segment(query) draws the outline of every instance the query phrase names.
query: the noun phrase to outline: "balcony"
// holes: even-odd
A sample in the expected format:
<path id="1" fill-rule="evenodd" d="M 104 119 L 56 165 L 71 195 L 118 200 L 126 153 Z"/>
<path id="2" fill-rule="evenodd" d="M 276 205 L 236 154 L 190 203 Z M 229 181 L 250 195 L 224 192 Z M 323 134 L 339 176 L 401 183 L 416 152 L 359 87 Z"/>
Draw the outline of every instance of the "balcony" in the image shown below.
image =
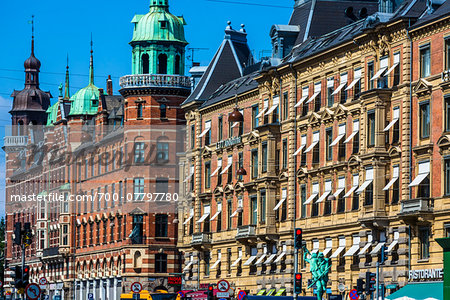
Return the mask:
<path id="1" fill-rule="evenodd" d="M 245 226 L 239 226 L 237 229 L 236 240 L 245 241 L 251 242 L 251 240 L 256 239 L 256 225 L 247 225 Z"/>
<path id="2" fill-rule="evenodd" d="M 401 211 L 399 216 L 408 223 L 414 223 L 418 221 L 426 221 L 432 217 L 434 204 L 432 198 L 417 198 L 413 199 L 406 200 L 401 203 Z"/>
<path id="3" fill-rule="evenodd" d="M 192 235 L 191 246 L 204 246 L 210 244 L 211 244 L 212 240 L 211 235 L 210 233 L 195 233 Z"/>
<path id="4" fill-rule="evenodd" d="M 28 142 L 28 136 L 5 136 L 4 139 L 4 146 L 7 147 L 23 147 L 27 146 Z"/>
<path id="5" fill-rule="evenodd" d="M 120 85 L 122 89 L 135 88 L 176 88 L 191 89 L 191 82 L 188 76 L 173 75 L 155 74 L 138 74 L 134 75 L 127 75 L 120 78 Z"/>
<path id="6" fill-rule="evenodd" d="M 42 260 L 49 261 L 55 261 L 62 260 L 62 257 L 59 251 L 59 247 L 57 246 L 55 247 L 51 247 L 43 249 L 42 256 Z"/>
<path id="7" fill-rule="evenodd" d="M 445 82 L 449 82 L 450 80 L 450 70 L 444 70 L 446 71 L 442 72 L 441 77 L 442 81 Z"/>

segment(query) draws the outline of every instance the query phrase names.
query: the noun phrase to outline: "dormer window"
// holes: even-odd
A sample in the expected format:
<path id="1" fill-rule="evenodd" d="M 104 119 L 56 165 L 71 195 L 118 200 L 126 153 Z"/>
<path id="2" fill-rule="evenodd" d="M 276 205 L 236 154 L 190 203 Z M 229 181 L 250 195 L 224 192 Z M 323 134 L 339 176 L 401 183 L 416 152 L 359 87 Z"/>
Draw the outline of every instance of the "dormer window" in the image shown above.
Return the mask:
<path id="1" fill-rule="evenodd" d="M 160 21 L 160 28 L 163 29 L 167 29 L 167 21 Z"/>

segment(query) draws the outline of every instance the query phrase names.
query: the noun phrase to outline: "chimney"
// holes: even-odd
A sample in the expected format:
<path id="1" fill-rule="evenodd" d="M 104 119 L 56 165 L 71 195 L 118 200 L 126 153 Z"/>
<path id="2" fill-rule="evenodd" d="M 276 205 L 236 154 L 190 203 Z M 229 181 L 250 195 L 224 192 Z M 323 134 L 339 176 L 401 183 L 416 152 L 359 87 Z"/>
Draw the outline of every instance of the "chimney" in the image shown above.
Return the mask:
<path id="1" fill-rule="evenodd" d="M 111 76 L 112 75 L 108 75 L 107 84 L 107 94 L 111 96 L 113 95 L 113 88 Z"/>
<path id="2" fill-rule="evenodd" d="M 200 64 L 199 62 L 193 62 L 193 67 L 197 67 L 201 65 Z"/>

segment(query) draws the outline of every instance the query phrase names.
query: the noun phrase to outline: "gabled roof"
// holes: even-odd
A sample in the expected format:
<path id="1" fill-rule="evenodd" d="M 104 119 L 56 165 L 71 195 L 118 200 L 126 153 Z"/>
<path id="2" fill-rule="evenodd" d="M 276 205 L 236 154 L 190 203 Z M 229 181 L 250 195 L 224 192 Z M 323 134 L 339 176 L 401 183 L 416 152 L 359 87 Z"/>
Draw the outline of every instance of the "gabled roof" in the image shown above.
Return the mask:
<path id="1" fill-rule="evenodd" d="M 444 3 L 433 12 L 431 14 L 425 13 L 412 27 L 412 29 L 423 26 L 424 25 L 429 22 L 431 22 L 440 18 L 446 17 L 446 16 L 450 15 L 450 1 L 445 1 Z"/>
<path id="2" fill-rule="evenodd" d="M 243 28 L 239 31 L 232 29 L 229 22 L 229 26 L 225 29 L 225 37 L 219 48 L 207 68 L 195 89 L 188 98 L 184 101 L 183 105 L 196 101 L 203 102 L 209 99 L 209 98 L 221 85 L 244 75 L 244 69 L 253 62 L 253 58 L 251 52 L 247 44 L 246 32 Z"/>

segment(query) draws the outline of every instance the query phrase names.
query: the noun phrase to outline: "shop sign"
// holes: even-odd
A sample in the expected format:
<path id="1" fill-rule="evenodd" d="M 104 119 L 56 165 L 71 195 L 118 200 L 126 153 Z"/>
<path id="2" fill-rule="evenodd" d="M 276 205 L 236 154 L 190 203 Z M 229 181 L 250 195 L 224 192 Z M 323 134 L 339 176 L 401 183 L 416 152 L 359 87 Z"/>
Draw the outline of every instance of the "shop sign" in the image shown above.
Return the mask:
<path id="1" fill-rule="evenodd" d="M 220 149 L 232 146 L 238 144 L 242 143 L 242 137 L 240 136 L 236 137 L 234 137 L 229 139 L 217 142 L 216 147 L 218 149 Z"/>
<path id="2" fill-rule="evenodd" d="M 443 269 L 425 269 L 421 270 L 410 270 L 409 273 L 409 281 L 420 281 L 422 280 L 427 281 L 435 279 L 443 279 Z"/>
<path id="3" fill-rule="evenodd" d="M 182 285 L 182 277 L 180 276 L 172 276 L 168 277 L 168 285 L 170 285 L 177 286 Z"/>

